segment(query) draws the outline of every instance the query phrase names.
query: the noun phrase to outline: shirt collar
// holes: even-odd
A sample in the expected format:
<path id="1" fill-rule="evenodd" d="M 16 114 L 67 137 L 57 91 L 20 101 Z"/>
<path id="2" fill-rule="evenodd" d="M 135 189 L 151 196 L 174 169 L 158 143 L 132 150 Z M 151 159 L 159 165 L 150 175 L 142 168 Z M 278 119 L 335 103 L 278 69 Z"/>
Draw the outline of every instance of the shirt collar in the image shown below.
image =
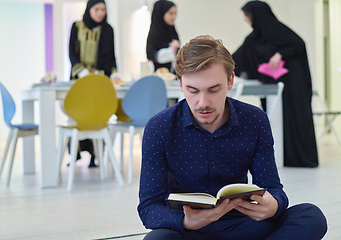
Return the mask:
<path id="1" fill-rule="evenodd" d="M 183 107 L 182 117 L 183 121 L 183 128 L 187 127 L 191 125 L 198 127 L 196 128 L 201 128 L 195 121 L 190 109 L 186 100 L 184 98 Z M 232 100 L 228 97 L 226 97 L 226 101 L 228 104 L 230 110 L 229 115 L 229 117 L 227 121 L 222 127 L 226 127 L 239 126 L 239 122 L 237 114 L 233 104 L 231 101 Z"/>

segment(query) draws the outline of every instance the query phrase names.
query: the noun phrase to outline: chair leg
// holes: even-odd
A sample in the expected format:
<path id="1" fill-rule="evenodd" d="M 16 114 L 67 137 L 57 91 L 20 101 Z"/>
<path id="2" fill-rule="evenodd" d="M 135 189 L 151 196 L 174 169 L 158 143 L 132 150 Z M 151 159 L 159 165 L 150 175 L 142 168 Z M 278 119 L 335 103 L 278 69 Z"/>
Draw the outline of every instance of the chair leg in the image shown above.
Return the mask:
<path id="1" fill-rule="evenodd" d="M 3 153 L 0 169 L 0 179 L 1 177 L 5 163 L 7 156 L 9 148 L 12 138 L 14 130 L 15 129 L 10 129 L 6 143 L 6 145 Z"/>
<path id="2" fill-rule="evenodd" d="M 10 160 L 9 164 L 7 177 L 6 184 L 8 187 L 10 183 L 11 174 L 13 165 L 14 156 L 16 148 L 17 141 L 18 137 L 18 133 L 19 131 L 16 127 L 13 132 L 12 141 L 12 149 L 10 155 Z"/>
<path id="3" fill-rule="evenodd" d="M 63 181 L 62 180 L 61 170 L 61 166 L 63 158 L 65 151 L 66 145 L 66 141 L 64 141 L 64 129 L 62 128 L 60 128 L 59 133 L 58 142 L 57 159 L 57 174 L 59 182 Z"/>
<path id="4" fill-rule="evenodd" d="M 120 186 L 123 186 L 124 184 L 122 176 L 118 166 L 117 163 L 114 153 L 113 149 L 112 144 L 109 133 L 107 129 L 105 129 L 104 132 L 104 141 L 107 147 L 108 157 L 111 161 L 113 168 L 115 174 Z"/>
<path id="5" fill-rule="evenodd" d="M 321 140 L 325 134 L 330 130 L 332 130 L 332 125 L 331 125 L 334 120 L 336 116 L 331 116 L 333 117 L 326 116 L 327 124 L 322 132 L 319 137 Z"/>
<path id="6" fill-rule="evenodd" d="M 79 144 L 78 137 L 78 131 L 77 129 L 73 129 L 72 131 L 71 144 L 71 150 L 70 163 L 69 170 L 68 185 L 67 187 L 68 191 L 71 191 L 73 184 L 74 172 L 74 168 L 77 156 L 78 144 Z"/>
<path id="7" fill-rule="evenodd" d="M 123 152 L 124 144 L 124 132 L 121 132 L 120 135 L 120 169 L 123 174 L 124 166 Z"/>
<path id="8" fill-rule="evenodd" d="M 98 142 L 100 140 L 92 139 L 94 151 L 95 156 L 98 158 L 99 158 Z"/>
<path id="9" fill-rule="evenodd" d="M 328 129 L 330 129 L 333 133 L 336 138 L 339 145 L 341 144 L 341 142 L 338 134 L 336 130 L 333 125 L 333 122 L 337 116 L 338 115 L 333 115 L 333 116 L 329 118 L 329 117 L 327 118 L 328 124 Z"/>
<path id="10" fill-rule="evenodd" d="M 133 126 L 129 126 L 129 135 L 130 139 L 129 148 L 129 154 L 128 171 L 128 183 L 131 184 L 132 182 L 133 163 L 133 153 L 134 139 L 135 127 Z"/>
<path id="11" fill-rule="evenodd" d="M 106 174 L 105 173 L 105 168 L 103 158 L 103 143 L 102 139 L 95 140 L 97 141 L 98 155 L 96 156 L 98 156 L 100 172 L 101 179 L 104 179 Z"/>

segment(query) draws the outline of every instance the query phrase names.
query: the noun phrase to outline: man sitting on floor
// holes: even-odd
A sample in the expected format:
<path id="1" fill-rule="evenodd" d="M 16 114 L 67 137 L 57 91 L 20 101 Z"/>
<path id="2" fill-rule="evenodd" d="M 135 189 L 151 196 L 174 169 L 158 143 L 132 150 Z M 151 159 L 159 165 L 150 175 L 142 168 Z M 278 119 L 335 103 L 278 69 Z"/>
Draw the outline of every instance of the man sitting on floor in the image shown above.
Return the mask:
<path id="1" fill-rule="evenodd" d="M 146 228 L 153 229 L 145 238 L 146 240 L 157 239 L 184 239 L 188 240 L 229 239 L 310 239 L 321 239 L 327 231 L 326 218 L 318 207 L 312 204 L 300 204 L 288 208 L 288 199 L 279 178 L 274 158 L 273 139 L 268 118 L 265 112 L 254 106 L 226 97 L 227 91 L 232 88 L 234 79 L 234 62 L 229 52 L 220 41 L 208 36 L 198 36 L 182 47 L 177 55 L 175 68 L 181 89 L 186 99 L 154 116 L 146 126 L 143 138 L 142 159 L 138 211 L 141 219 Z M 248 183 L 247 174 L 249 170 L 252 175 L 253 183 L 267 190 L 263 196 L 251 195 L 252 203 L 241 199 L 225 200 L 214 209 L 193 209 L 188 206 L 183 206 L 183 210 L 173 210 L 167 204 L 166 199 L 170 193 L 181 192 L 205 192 L 215 196 L 218 190 L 225 185 L 235 183 Z"/>

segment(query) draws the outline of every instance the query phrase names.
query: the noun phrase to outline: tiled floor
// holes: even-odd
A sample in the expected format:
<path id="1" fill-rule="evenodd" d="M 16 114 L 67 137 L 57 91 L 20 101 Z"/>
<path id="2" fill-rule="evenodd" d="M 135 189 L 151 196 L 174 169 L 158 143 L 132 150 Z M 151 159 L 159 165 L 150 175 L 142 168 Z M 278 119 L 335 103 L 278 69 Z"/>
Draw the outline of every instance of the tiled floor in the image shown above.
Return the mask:
<path id="1" fill-rule="evenodd" d="M 89 155 L 82 153 L 83 160 L 77 162 L 75 175 L 75 179 L 73 191 L 69 193 L 66 189 L 66 183 L 68 170 L 66 166 L 68 155 L 65 159 L 62 170 L 63 182 L 58 188 L 46 189 L 39 189 L 39 175 L 21 175 L 20 149 L 18 149 L 10 187 L 6 188 L 3 179 L 0 183 L 0 239 L 127 239 L 134 240 L 143 239 L 143 235 L 120 238 L 116 237 L 149 232 L 142 225 L 136 211 L 138 200 L 138 183 L 140 152 L 138 144 L 135 148 L 135 160 L 133 184 L 121 188 L 111 173 L 108 179 L 101 181 L 99 175 L 99 169 L 87 169 Z M 327 216 L 329 227 L 325 240 L 334 240 L 341 239 L 341 148 L 331 136 L 328 136 L 319 145 L 320 167 L 315 169 L 289 168 L 279 168 L 280 176 L 290 200 L 290 205 L 302 202 L 311 202 L 317 204 Z M 3 146 L 2 142 L 0 147 L 2 153 Z"/>

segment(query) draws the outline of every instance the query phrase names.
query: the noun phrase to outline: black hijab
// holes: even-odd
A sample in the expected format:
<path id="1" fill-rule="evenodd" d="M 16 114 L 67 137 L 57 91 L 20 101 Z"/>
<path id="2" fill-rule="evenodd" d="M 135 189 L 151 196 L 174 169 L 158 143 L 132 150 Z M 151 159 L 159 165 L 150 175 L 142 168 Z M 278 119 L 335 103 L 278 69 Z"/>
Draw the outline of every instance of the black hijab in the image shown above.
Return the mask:
<path id="1" fill-rule="evenodd" d="M 93 20 L 90 15 L 90 9 L 95 5 L 99 3 L 104 3 L 105 5 L 105 1 L 103 0 L 90 0 L 87 2 L 87 6 L 85 12 L 83 16 L 83 20 L 86 26 L 90 29 L 92 29 L 100 25 L 107 23 L 107 16 L 106 14 L 102 22 L 98 23 Z"/>
<path id="2" fill-rule="evenodd" d="M 271 43 L 273 45 L 277 46 L 281 46 L 295 44 L 305 44 L 302 40 L 298 35 L 285 25 L 279 21 L 273 13 L 269 5 L 262 1 L 251 1 L 242 7 L 242 9 L 246 15 L 250 17 L 252 24 L 253 31 L 251 36 L 258 39 L 263 38 L 267 42 Z"/>
<path id="3" fill-rule="evenodd" d="M 305 43 L 296 33 L 278 20 L 267 3 L 260 1 L 250 1 L 242 7 L 242 11 L 244 11 L 245 15 L 249 17 L 252 23 L 253 32 L 248 35 L 242 45 L 232 56 L 236 64 L 235 73 L 238 76 L 243 77 L 243 73 L 247 79 L 258 79 L 265 83 L 275 83 L 274 79 L 265 75 L 261 74 L 257 71 L 258 65 L 262 63 L 268 62 L 273 55 L 280 50 L 288 46 L 299 45 L 305 50 Z M 285 56 L 282 55 L 284 60 L 286 61 Z"/>
<path id="4" fill-rule="evenodd" d="M 160 0 L 156 2 L 155 2 L 152 14 L 150 28 L 147 40 L 147 45 L 151 44 L 156 47 L 157 50 L 164 48 L 169 47 L 169 43 L 173 40 L 179 40 L 178 35 L 176 31 L 174 26 L 171 26 L 167 24 L 164 20 L 164 16 L 167 11 L 172 7 L 176 5 L 173 2 L 165 0 Z"/>

